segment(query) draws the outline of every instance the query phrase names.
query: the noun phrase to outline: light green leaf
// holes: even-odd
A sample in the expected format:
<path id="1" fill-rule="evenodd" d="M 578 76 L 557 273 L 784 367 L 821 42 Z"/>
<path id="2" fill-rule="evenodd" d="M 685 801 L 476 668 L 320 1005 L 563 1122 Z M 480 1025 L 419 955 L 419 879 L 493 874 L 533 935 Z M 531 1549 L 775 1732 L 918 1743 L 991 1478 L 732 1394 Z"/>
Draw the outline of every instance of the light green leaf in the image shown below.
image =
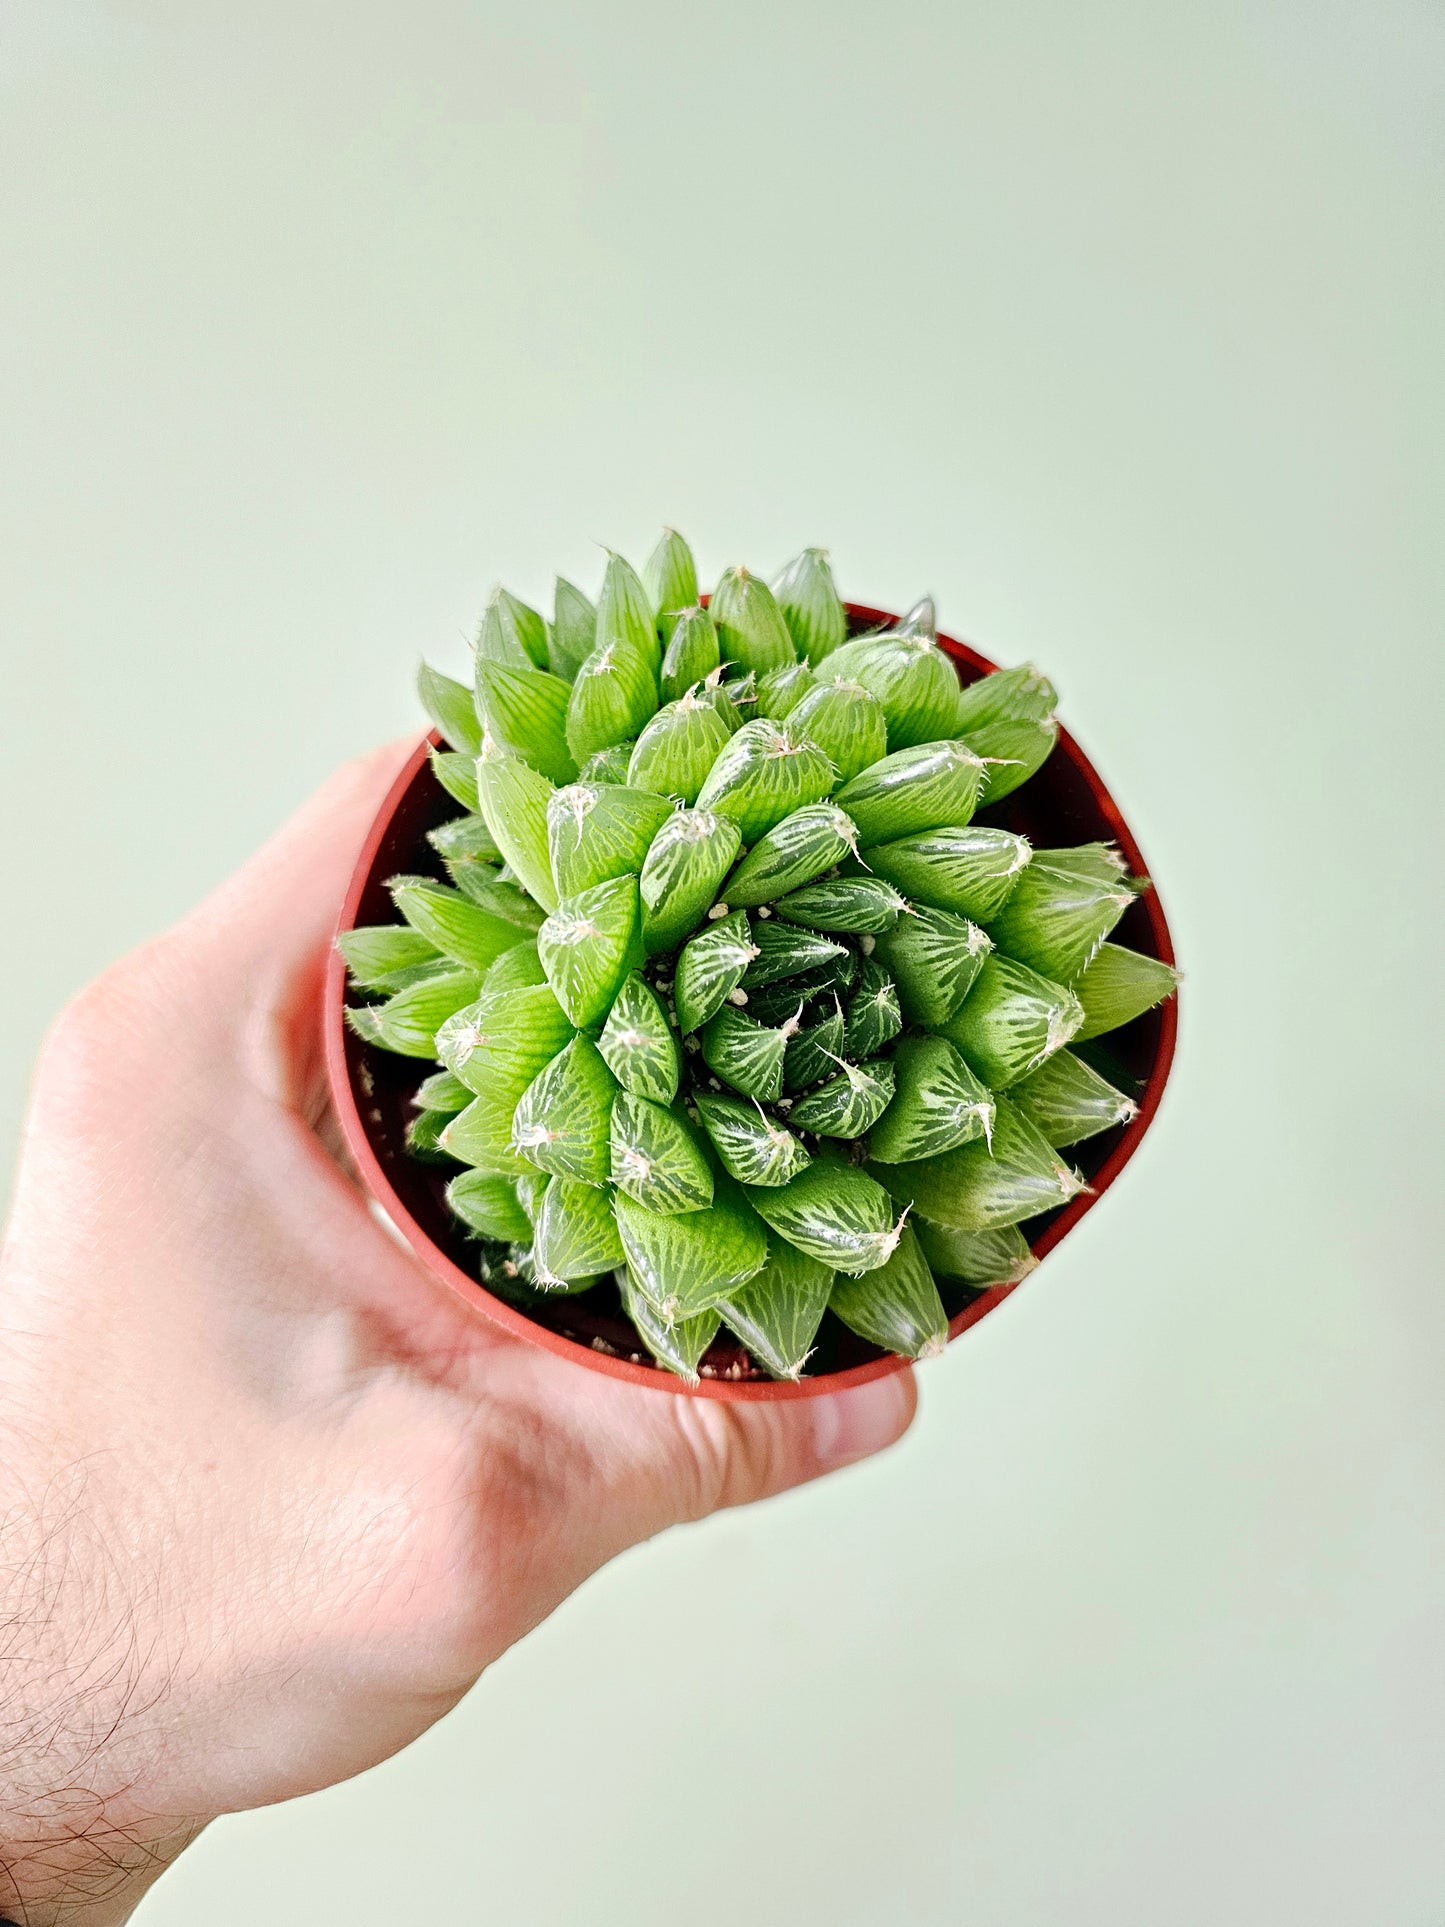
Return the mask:
<path id="1" fill-rule="evenodd" d="M 912 1205 L 933 1223 L 968 1231 L 980 1231 L 1015 1224 L 1066 1203 L 1087 1186 L 1008 1099 L 999 1097 L 991 1144 L 978 1138 L 934 1158 L 895 1164 L 874 1162 L 868 1167 L 899 1202 Z"/>
<path id="2" fill-rule="evenodd" d="M 649 1210 L 664 1214 L 691 1212 L 706 1208 L 712 1201 L 714 1189 L 713 1175 L 688 1122 L 668 1107 L 623 1093 L 614 1102 L 611 1121 L 611 1183 Z"/>
<path id="3" fill-rule="evenodd" d="M 780 1188 L 748 1187 L 747 1198 L 773 1231 L 818 1262 L 852 1274 L 871 1270 L 883 1264 L 895 1249 L 900 1234 L 886 1190 L 860 1168 L 831 1157 L 820 1157 Z"/>
<path id="4" fill-rule="evenodd" d="M 539 1283 L 546 1285 L 575 1282 L 609 1272 L 624 1261 L 614 1215 L 612 1193 L 608 1189 L 563 1176 L 553 1177 L 544 1191 L 536 1219 L 534 1261 Z"/>
<path id="5" fill-rule="evenodd" d="M 530 1085 L 518 1103 L 513 1120 L 513 1144 L 517 1151 L 540 1169 L 600 1186 L 608 1181 L 610 1165 L 610 1113 L 619 1088 L 596 1048 L 585 1036 L 576 1036 Z"/>
<path id="6" fill-rule="evenodd" d="M 567 579 L 558 577 L 555 586 L 554 617 L 549 640 L 549 666 L 554 674 L 571 683 L 584 662 L 596 646 L 596 609 L 587 596 Z"/>
<path id="7" fill-rule="evenodd" d="M 988 1089 L 978 1080 L 953 1045 L 945 1037 L 909 1037 L 900 1044 L 895 1059 L 897 1085 L 894 1099 L 869 1133 L 869 1151 L 873 1157 L 894 1163 L 934 1156 L 991 1131 L 996 1107 Z"/>
<path id="8" fill-rule="evenodd" d="M 847 638 L 847 618 L 825 550 L 808 547 L 781 572 L 774 586 L 776 601 L 799 653 L 816 665 L 841 645 Z"/>
<path id="9" fill-rule="evenodd" d="M 468 755 L 433 748 L 429 753 L 429 762 L 434 775 L 444 790 L 470 812 L 478 811 L 478 792 L 474 758 Z"/>
<path id="10" fill-rule="evenodd" d="M 379 989 L 388 987 L 388 980 L 397 972 L 418 964 L 435 960 L 440 954 L 434 944 L 418 930 L 402 925 L 358 927 L 339 934 L 336 943 L 353 982 L 362 988 Z"/>
<path id="11" fill-rule="evenodd" d="M 910 907 L 901 893 L 884 879 L 868 877 L 839 877 L 816 883 L 777 899 L 772 906 L 776 915 L 790 922 L 826 932 L 880 934 L 895 927 L 900 915 Z"/>
<path id="12" fill-rule="evenodd" d="M 726 883 L 726 897 L 731 908 L 750 908 L 771 902 L 813 881 L 857 851 L 857 834 L 851 819 L 833 803 L 818 802 L 796 809 L 774 825 L 754 845 Z"/>
<path id="13" fill-rule="evenodd" d="M 934 1277 L 957 1278 L 975 1287 L 999 1284 L 1016 1284 L 1039 1263 L 1015 1225 L 982 1232 L 963 1231 L 955 1227 L 939 1226 L 917 1215 L 910 1220 Z"/>
<path id="14" fill-rule="evenodd" d="M 452 973 L 430 977 L 403 990 L 375 1009 L 374 1034 L 385 1047 L 402 1055 L 424 1058 L 434 1057 L 434 1038 L 439 1028 L 455 1011 L 476 998 L 480 982 L 478 973 L 458 969 Z"/>
<path id="15" fill-rule="evenodd" d="M 642 962 L 637 879 L 631 875 L 612 879 L 563 899 L 538 932 L 538 949 L 548 980 L 571 1020 L 580 1028 L 600 1023 L 610 1009 L 626 975 Z"/>
<path id="16" fill-rule="evenodd" d="M 1037 850 L 1001 911 L 993 919 L 989 931 L 1001 951 L 1058 982 L 1068 983 L 1082 973 L 1137 894 L 1119 870 L 1104 863 L 1106 875 L 1088 874 L 1089 861 L 1102 846 L 1086 846 L 1082 860 L 1069 851 Z"/>
<path id="17" fill-rule="evenodd" d="M 997 919 L 1033 857 L 1027 839 L 1004 830 L 972 825 L 965 827 L 943 827 L 863 849 L 862 861 L 872 872 L 887 879 L 918 904 L 964 916 L 985 925 Z"/>
<path id="18" fill-rule="evenodd" d="M 845 783 L 833 800 L 853 818 L 861 844 L 867 846 L 947 826 L 968 825 L 977 805 L 985 769 L 980 759 L 964 742 L 932 741 L 885 756 Z M 797 725 L 803 728 L 811 697 L 800 708 Z"/>
<path id="19" fill-rule="evenodd" d="M 679 1026 L 684 1035 L 700 1027 L 722 1007 L 758 953 L 744 912 L 738 911 L 706 925 L 684 945 L 678 956 L 674 985 L 674 998 Z"/>
<path id="20" fill-rule="evenodd" d="M 837 783 L 843 786 L 885 757 L 887 746 L 887 719 L 878 700 L 857 683 L 828 681 L 815 685 L 801 698 L 791 715 L 793 726 L 823 751 L 834 765 Z"/>
<path id="21" fill-rule="evenodd" d="M 667 800 L 638 788 L 617 784 L 591 784 L 578 782 L 556 792 L 547 805 L 547 831 L 550 868 L 560 894 L 567 898 L 613 878 L 638 874 L 656 834 L 673 812 Z"/>
<path id="22" fill-rule="evenodd" d="M 895 1086 L 894 1066 L 888 1060 L 876 1059 L 859 1066 L 841 1062 L 840 1074 L 798 1100 L 789 1113 L 789 1122 L 794 1128 L 837 1139 L 852 1140 L 862 1136 L 885 1111 L 893 1097 Z"/>
<path id="23" fill-rule="evenodd" d="M 549 780 L 525 762 L 486 749 L 475 765 L 479 805 L 495 843 L 524 887 L 547 911 L 557 908 L 558 896 L 548 860 L 547 811 L 554 789 Z"/>
<path id="24" fill-rule="evenodd" d="M 658 708 L 658 690 L 651 650 L 633 638 L 605 638 L 599 613 L 599 645 L 580 667 L 572 687 L 566 719 L 566 741 L 573 758 L 579 765 L 599 751 L 635 738 Z"/>
<path id="25" fill-rule="evenodd" d="M 774 1377 L 797 1381 L 809 1356 L 836 1276 L 832 1269 L 770 1233 L 767 1262 L 759 1272 L 729 1298 L 722 1312 L 728 1326 Z"/>
<path id="26" fill-rule="evenodd" d="M 678 1318 L 670 1325 L 653 1306 L 626 1266 L 616 1273 L 623 1307 L 632 1321 L 644 1346 L 658 1363 L 695 1387 L 700 1381 L 698 1367 L 720 1326 L 720 1312 L 711 1308 L 689 1318 Z"/>
<path id="27" fill-rule="evenodd" d="M 963 916 L 945 910 L 918 907 L 891 930 L 875 938 L 875 956 L 895 981 L 903 1016 L 911 1023 L 937 1027 L 959 1007 L 977 977 L 992 946 L 987 934 Z"/>
<path id="28" fill-rule="evenodd" d="M 720 661 L 717 631 L 708 609 L 698 606 L 678 610 L 672 625 L 661 668 L 660 693 L 663 701 L 677 700 L 718 670 Z M 735 716 L 731 721 L 724 719 L 730 733 L 738 724 Z"/>
<path id="29" fill-rule="evenodd" d="M 634 746 L 628 767 L 627 781 L 637 789 L 680 800 L 685 806 L 693 804 L 716 759 L 730 739 L 728 730 L 713 707 L 691 692 L 665 707 L 646 725 Z"/>
<path id="30" fill-rule="evenodd" d="M 521 670 L 546 667 L 548 660 L 546 623 L 540 613 L 500 586 L 494 593 L 483 617 L 476 643 L 477 658 Z"/>
<path id="31" fill-rule="evenodd" d="M 490 972 L 485 992 L 451 1014 L 436 1030 L 434 1055 L 468 1090 L 480 1095 L 495 1092 L 509 1094 L 512 1105 L 572 1037 L 572 1027 L 551 989 L 545 985 L 493 986 Z"/>
<path id="32" fill-rule="evenodd" d="M 445 1198 L 452 1212 L 479 1237 L 505 1243 L 530 1241 L 532 1234 L 530 1221 L 518 1201 L 515 1183 L 507 1178 L 492 1176 L 471 1168 L 450 1181 Z"/>
<path id="33" fill-rule="evenodd" d="M 420 877 L 400 877 L 392 879 L 387 887 L 399 912 L 438 952 L 479 975 L 507 949 L 520 940 L 517 926 L 480 908 L 456 890 Z"/>
<path id="34" fill-rule="evenodd" d="M 567 746 L 565 724 L 571 693 L 567 682 L 541 669 L 520 670 L 478 658 L 476 669 L 476 704 L 486 729 L 499 748 L 538 769 L 553 782 L 568 783 L 577 775 L 576 764 Z"/>
<path id="35" fill-rule="evenodd" d="M 939 1356 L 948 1342 L 948 1320 L 931 1271 L 912 1227 L 904 1226 L 896 1248 L 884 1265 L 861 1276 L 836 1278 L 830 1297 L 830 1308 L 851 1330 L 885 1350 L 916 1359 Z"/>
<path id="36" fill-rule="evenodd" d="M 418 671 L 418 692 L 423 705 L 435 726 L 453 751 L 475 756 L 480 748 L 482 731 L 473 696 L 465 686 L 423 663 Z"/>
<path id="37" fill-rule="evenodd" d="M 728 1173 L 745 1185 L 781 1186 L 809 1164 L 811 1158 L 801 1142 L 757 1104 L 722 1094 L 697 1091 L 692 1100 L 713 1147 Z"/>
<path id="38" fill-rule="evenodd" d="M 676 1097 L 680 1081 L 681 1057 L 677 1040 L 656 994 L 638 973 L 631 974 L 624 980 L 599 1039 L 599 1051 L 627 1093 L 669 1105 Z"/>
<path id="39" fill-rule="evenodd" d="M 767 584 L 740 566 L 723 572 L 708 606 L 717 626 L 722 659 L 758 675 L 794 662 L 797 655 L 788 627 Z"/>
<path id="40" fill-rule="evenodd" d="M 810 741 L 765 717 L 742 725 L 718 757 L 700 793 L 699 806 L 735 819 L 744 844 L 752 845 L 797 808 L 825 798 L 834 783 L 832 764 Z"/>
<path id="41" fill-rule="evenodd" d="M 720 1080 L 734 1090 L 764 1102 L 773 1102 L 781 1095 L 784 1057 L 790 1031 L 764 1026 L 726 1002 L 701 1030 L 700 1039 L 703 1058 Z"/>
<path id="42" fill-rule="evenodd" d="M 1077 1041 L 1094 1038 L 1135 1019 L 1175 992 L 1179 974 L 1168 964 L 1123 946 L 1106 942 L 1072 986 L 1085 1012 L 1084 1022 L 1074 1035 Z"/>
<path id="43" fill-rule="evenodd" d="M 721 1305 L 736 1289 L 759 1271 L 767 1258 L 767 1237 L 763 1226 L 732 1179 L 720 1172 L 715 1179 L 714 1201 L 707 1210 L 670 1215 L 657 1214 L 620 1193 L 616 1203 L 617 1225 L 635 1284 L 668 1325 Z"/>
<path id="44" fill-rule="evenodd" d="M 695 560 L 685 539 L 673 529 L 666 528 L 645 567 L 646 587 L 653 607 L 657 612 L 658 631 L 664 641 L 669 637 L 678 613 L 698 603 L 698 583 Z"/>
<path id="45" fill-rule="evenodd" d="M 672 949 L 702 921 L 740 848 L 740 832 L 731 818 L 696 809 L 676 811 L 662 826 L 649 849 L 640 874 L 644 943 L 649 956 Z"/>
<path id="46" fill-rule="evenodd" d="M 995 1092 L 1008 1088 L 1074 1037 L 1083 1022 L 1083 1007 L 1071 991 L 1021 964 L 996 953 L 986 959 L 977 980 L 954 1015 L 940 1027 L 944 1035 L 957 1045 L 969 1064 Z"/>
<path id="47" fill-rule="evenodd" d="M 1043 1064 L 1010 1086 L 1010 1099 L 1056 1150 L 1080 1142 L 1116 1125 L 1132 1121 L 1138 1115 L 1138 1103 L 1110 1083 L 1074 1052 L 1066 1048 L 1049 1057 Z"/>

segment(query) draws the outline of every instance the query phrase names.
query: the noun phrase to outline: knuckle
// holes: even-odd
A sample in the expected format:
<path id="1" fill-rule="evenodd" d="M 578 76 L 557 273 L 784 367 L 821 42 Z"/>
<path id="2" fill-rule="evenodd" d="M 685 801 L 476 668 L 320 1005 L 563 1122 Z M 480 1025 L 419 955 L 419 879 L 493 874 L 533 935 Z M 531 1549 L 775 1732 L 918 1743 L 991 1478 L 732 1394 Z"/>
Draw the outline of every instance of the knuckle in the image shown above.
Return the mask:
<path id="1" fill-rule="evenodd" d="M 688 1519 L 697 1519 L 719 1509 L 746 1504 L 781 1488 L 788 1480 L 789 1453 L 778 1411 L 769 1406 L 733 1406 L 709 1400 L 686 1400 L 680 1417 L 688 1449 L 683 1494 Z"/>

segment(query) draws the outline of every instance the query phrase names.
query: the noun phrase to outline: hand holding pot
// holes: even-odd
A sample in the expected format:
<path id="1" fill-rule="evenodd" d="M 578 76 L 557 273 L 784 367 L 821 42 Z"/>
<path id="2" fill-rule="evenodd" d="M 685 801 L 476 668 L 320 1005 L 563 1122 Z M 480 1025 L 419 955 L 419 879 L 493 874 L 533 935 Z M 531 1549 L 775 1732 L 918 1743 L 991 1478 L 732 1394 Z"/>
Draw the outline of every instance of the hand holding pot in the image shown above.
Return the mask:
<path id="1" fill-rule="evenodd" d="M 476 1318 L 389 1237 L 333 1154 L 320 1060 L 320 989 L 332 921 L 359 842 L 403 756 L 393 749 L 342 771 L 269 847 L 181 926 L 107 972 L 63 1013 L 42 1058 L 11 1226 L 0 1262 L 0 1567 L 0 1911 L 29 1922 L 123 1922 L 157 1872 L 214 1815 L 315 1790 L 387 1757 L 451 1707 L 485 1667 L 609 1557 L 671 1524 L 775 1493 L 893 1442 L 913 1415 L 910 1373 L 801 1403 L 727 1404 L 642 1390 L 566 1364 Z"/>

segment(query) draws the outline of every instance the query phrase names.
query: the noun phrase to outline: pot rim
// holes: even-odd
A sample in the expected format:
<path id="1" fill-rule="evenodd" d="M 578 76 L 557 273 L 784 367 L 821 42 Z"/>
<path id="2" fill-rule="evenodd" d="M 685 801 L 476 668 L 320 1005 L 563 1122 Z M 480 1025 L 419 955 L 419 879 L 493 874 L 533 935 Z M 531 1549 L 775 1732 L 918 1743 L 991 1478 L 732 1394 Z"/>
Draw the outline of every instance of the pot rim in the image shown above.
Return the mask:
<path id="1" fill-rule="evenodd" d="M 796 1381 L 703 1379 L 692 1387 L 661 1367 L 640 1364 L 585 1345 L 539 1324 L 488 1291 L 436 1245 L 399 1197 L 373 1147 L 354 1085 L 345 1019 L 346 968 L 334 939 L 353 927 L 379 851 L 395 813 L 441 737 L 434 729 L 423 736 L 390 788 L 360 850 L 334 930 L 324 982 L 324 1046 L 331 1099 L 347 1148 L 371 1197 L 426 1269 L 480 1314 L 511 1335 L 608 1376 L 676 1396 L 698 1396 L 737 1402 L 804 1399 L 859 1386 L 909 1367 L 911 1361 L 894 1353 L 841 1371 Z M 1136 1113 L 1086 1191 L 1073 1198 L 1030 1245 L 1038 1261 L 1055 1248 L 1104 1194 L 1137 1151 L 1158 1110 L 1171 1069 L 1177 1037 L 1177 997 L 1171 995 L 1159 1008 L 1160 1040 Z M 1150 875 L 1138 842 L 1094 767 L 1069 731 L 1059 726 L 1058 749 L 1078 770 L 1136 875 Z M 1021 1281 L 990 1287 L 949 1320 L 950 1343 L 1016 1292 Z M 1176 954 L 1156 887 L 1142 898 L 1157 956 L 1172 966 Z M 949 656 L 986 674 L 999 667 L 972 647 L 940 632 L 937 642 Z M 892 612 L 847 602 L 848 615 L 874 627 L 898 621 Z"/>

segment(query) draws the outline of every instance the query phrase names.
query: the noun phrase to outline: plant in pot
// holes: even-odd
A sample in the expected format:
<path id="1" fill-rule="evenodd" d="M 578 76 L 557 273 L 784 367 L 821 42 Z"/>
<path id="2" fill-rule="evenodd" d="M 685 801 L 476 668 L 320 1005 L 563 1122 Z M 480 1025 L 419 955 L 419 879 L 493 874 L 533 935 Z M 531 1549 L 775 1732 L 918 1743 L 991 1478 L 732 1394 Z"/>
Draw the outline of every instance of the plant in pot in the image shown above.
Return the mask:
<path id="1" fill-rule="evenodd" d="M 1034 667 L 1001 671 L 939 634 L 927 598 L 898 620 L 842 602 L 823 551 L 807 549 L 772 584 L 736 567 L 703 599 L 689 546 L 668 530 L 642 575 L 612 554 L 596 601 L 559 579 L 552 620 L 500 589 L 482 619 L 470 688 L 424 667 L 419 688 L 436 730 L 399 781 L 363 854 L 339 933 L 329 1052 L 337 1107 L 360 1166 L 388 1215 L 435 1269 L 506 1326 L 615 1373 L 728 1396 L 797 1395 L 930 1355 L 1009 1292 L 1121 1168 L 1156 1106 L 1172 1053 L 1174 972 L 1167 930 L 1126 827 L 1094 772 L 1054 719 L 1055 690 Z"/>

